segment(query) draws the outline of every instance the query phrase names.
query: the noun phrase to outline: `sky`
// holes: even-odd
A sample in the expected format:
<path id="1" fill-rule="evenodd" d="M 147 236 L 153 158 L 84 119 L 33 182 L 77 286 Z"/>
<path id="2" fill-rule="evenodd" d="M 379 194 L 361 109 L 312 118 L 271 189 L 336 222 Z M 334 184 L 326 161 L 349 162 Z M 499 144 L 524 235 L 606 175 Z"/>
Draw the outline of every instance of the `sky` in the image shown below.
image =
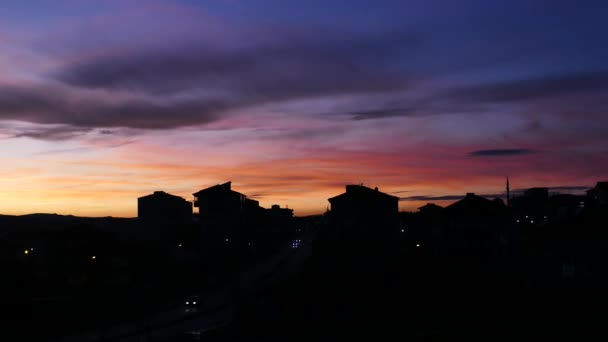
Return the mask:
<path id="1" fill-rule="evenodd" d="M 491 197 L 504 196 L 506 176 L 515 190 L 541 185 L 561 192 L 579 192 L 608 177 L 608 5 L 605 1 L 521 0 L 319 0 L 297 1 L 275 0 L 58 0 L 50 1 L 0 1 L 0 214 L 54 213 L 87 216 L 137 216 L 137 197 L 161 190 L 193 200 L 192 192 L 231 180 L 233 189 L 260 201 L 262 206 L 277 204 L 294 209 L 297 216 L 321 213 L 328 209 L 327 199 L 343 192 L 345 184 L 363 184 L 400 197 L 401 210 L 413 210 L 429 201 L 445 206 L 469 191 Z"/>

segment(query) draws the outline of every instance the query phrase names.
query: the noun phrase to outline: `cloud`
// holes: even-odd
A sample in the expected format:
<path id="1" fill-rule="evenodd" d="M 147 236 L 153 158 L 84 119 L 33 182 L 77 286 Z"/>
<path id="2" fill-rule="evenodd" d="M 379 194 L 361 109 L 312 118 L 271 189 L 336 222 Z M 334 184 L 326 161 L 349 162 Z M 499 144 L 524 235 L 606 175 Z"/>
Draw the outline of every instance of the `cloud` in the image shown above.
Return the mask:
<path id="1" fill-rule="evenodd" d="M 333 32 L 324 32 L 322 38 L 314 32 L 308 34 L 296 33 L 289 34 L 274 32 L 272 41 L 248 42 L 246 46 L 227 47 L 201 42 L 171 45 L 161 49 L 151 49 L 119 55 L 105 55 L 66 65 L 54 74 L 54 78 L 73 86 L 98 89 L 123 89 L 157 93 L 171 93 L 195 88 L 220 89 L 246 97 L 283 98 L 336 93 L 392 89 L 403 86 L 403 76 L 385 69 L 381 60 L 397 60 L 412 53 L 417 43 L 411 34 L 403 32 L 388 32 L 359 35 Z"/>
<path id="2" fill-rule="evenodd" d="M 18 138 L 26 137 L 29 138 L 53 141 L 57 141 L 66 140 L 81 136 L 86 134 L 92 130 L 89 128 L 66 126 L 56 126 L 46 127 L 42 126 L 40 127 L 35 127 L 24 129 L 19 132 L 14 134 L 13 137 Z"/>
<path id="3" fill-rule="evenodd" d="M 569 192 L 574 192 L 581 193 L 585 191 L 590 189 L 592 186 L 574 185 L 576 186 L 559 186 L 547 187 L 550 192 L 558 192 L 556 193 L 564 192 L 568 193 Z M 527 190 L 529 189 L 525 188 L 522 188 L 520 189 L 515 189 L 511 191 L 514 193 L 518 193 L 522 194 Z"/>
<path id="4" fill-rule="evenodd" d="M 119 127 L 150 129 L 165 129 L 206 124 L 221 119 L 231 112 L 261 105 L 319 97 L 380 93 L 408 87 L 408 76 L 390 67 L 381 61 L 403 59 L 414 50 L 417 44 L 410 34 L 403 32 L 391 32 L 359 34 L 333 32 L 321 36 L 310 33 L 277 34 L 266 40 L 240 42 L 227 46 L 205 42 L 190 43 L 180 42 L 162 47 L 126 49 L 114 54 L 94 54 L 90 57 L 68 59 L 78 61 L 61 65 L 36 84 L 13 83 L 0 85 L 0 120 L 14 120 L 45 124 L 60 124 L 77 127 L 106 128 L 103 132 L 110 133 L 110 128 Z M 370 113 L 358 113 L 360 117 L 373 115 Z"/>
<path id="5" fill-rule="evenodd" d="M 305 141 L 309 142 L 313 140 L 321 139 L 325 139 L 346 133 L 348 131 L 345 127 L 334 125 L 329 125 L 326 127 L 300 128 L 268 129 L 257 130 L 264 135 L 260 135 L 265 139 L 276 140 L 299 141 Z"/>
<path id="6" fill-rule="evenodd" d="M 540 77 L 503 82 L 490 83 L 458 88 L 449 91 L 445 94 L 448 98 L 468 102 L 477 102 L 496 103 L 529 101 L 547 98 L 557 98 L 561 96 L 589 92 L 608 90 L 608 71 L 602 70 L 594 70 L 596 71 L 575 72 L 563 74 L 550 74 Z"/>
<path id="7" fill-rule="evenodd" d="M 0 120 L 15 120 L 43 124 L 60 124 L 68 126 L 79 127 L 72 129 L 77 131 L 84 127 L 123 127 L 153 129 L 164 129 L 190 125 L 203 124 L 216 120 L 222 110 L 230 106 L 229 102 L 225 102 L 192 96 L 173 97 L 160 99 L 143 96 L 118 96 L 111 98 L 106 94 L 81 94 L 72 90 L 50 85 L 20 86 L 12 86 L 2 85 L 0 89 Z M 51 131 L 47 133 L 52 135 L 57 132 Z"/>
<path id="8" fill-rule="evenodd" d="M 422 195 L 413 196 L 403 197 L 398 200 L 403 201 L 457 201 L 465 198 L 465 195 L 450 195 L 436 196 Z M 503 194 L 481 194 L 477 196 L 488 198 L 499 198 L 505 195 Z"/>
<path id="9" fill-rule="evenodd" d="M 499 157 L 508 156 L 525 155 L 535 153 L 535 151 L 528 149 L 490 149 L 486 150 L 480 150 L 474 151 L 469 153 L 470 156 L 477 157 Z"/>
<path id="10" fill-rule="evenodd" d="M 362 111 L 356 111 L 349 113 L 353 120 L 362 120 L 382 118 L 388 117 L 403 116 L 412 116 L 415 114 L 415 110 L 412 108 L 378 108 L 378 109 Z"/>
<path id="11" fill-rule="evenodd" d="M 585 191 L 590 189 L 592 187 L 588 186 L 557 186 L 555 187 L 549 187 L 550 191 L 559 192 L 565 191 L 567 192 L 571 191 L 575 192 L 578 191 Z"/>
<path id="12" fill-rule="evenodd" d="M 569 113 L 571 117 L 580 115 L 602 117 L 608 112 L 608 103 L 604 99 L 608 90 L 608 71 L 597 71 L 561 73 L 550 72 L 538 77 L 525 77 L 515 80 L 503 82 L 488 82 L 471 85 L 452 85 L 447 87 L 440 82 L 430 85 L 424 80 L 432 80 L 432 76 L 423 77 L 416 87 L 425 90 L 418 93 L 410 88 L 408 92 L 388 91 L 368 98 L 361 96 L 349 103 L 339 105 L 335 111 L 336 115 L 347 115 L 353 120 L 365 120 L 392 117 L 418 117 L 451 114 L 478 114 L 491 113 L 498 115 L 517 113 L 547 113 L 554 116 Z M 539 130 L 542 126 L 540 122 L 533 119 L 533 124 L 526 128 L 527 131 Z M 441 75 L 435 75 L 435 81 L 441 81 Z M 520 105 L 520 107 L 508 107 L 504 105 Z"/>
<path id="13" fill-rule="evenodd" d="M 66 65 L 51 74 L 52 78 L 72 87 L 123 92 L 137 92 L 161 98 L 178 94 L 204 94 L 210 102 L 220 102 L 230 108 L 235 108 L 322 96 L 378 93 L 408 87 L 408 77 L 385 62 L 402 60 L 415 51 L 418 42 L 407 32 L 388 32 L 368 34 L 355 34 L 324 32 L 322 37 L 314 33 L 273 33 L 272 40 L 240 42 L 234 46 L 228 47 L 203 42 L 189 43 L 114 55 L 103 55 Z"/>

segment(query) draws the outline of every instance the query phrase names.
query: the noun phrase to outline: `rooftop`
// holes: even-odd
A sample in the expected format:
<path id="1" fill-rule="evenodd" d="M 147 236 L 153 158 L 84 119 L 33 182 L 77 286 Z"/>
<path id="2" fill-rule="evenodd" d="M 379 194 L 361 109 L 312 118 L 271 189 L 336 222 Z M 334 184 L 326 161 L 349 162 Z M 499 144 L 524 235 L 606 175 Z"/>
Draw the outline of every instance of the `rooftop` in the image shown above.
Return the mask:
<path id="1" fill-rule="evenodd" d="M 346 192 L 344 193 L 328 199 L 330 202 L 336 199 L 344 197 L 358 196 L 362 196 L 383 198 L 399 200 L 399 197 L 393 196 L 379 191 L 377 187 L 373 189 L 362 185 L 346 185 Z"/>

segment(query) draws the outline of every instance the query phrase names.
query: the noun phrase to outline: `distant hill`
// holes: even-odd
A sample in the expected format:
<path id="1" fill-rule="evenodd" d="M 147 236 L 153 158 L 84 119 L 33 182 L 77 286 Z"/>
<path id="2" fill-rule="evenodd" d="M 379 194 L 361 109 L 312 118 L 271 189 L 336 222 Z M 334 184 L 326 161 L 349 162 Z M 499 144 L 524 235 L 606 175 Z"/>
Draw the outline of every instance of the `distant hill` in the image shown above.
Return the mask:
<path id="1" fill-rule="evenodd" d="M 0 233 L 3 233 L 18 230 L 48 230 L 63 229 L 79 225 L 89 225 L 101 230 L 114 231 L 118 231 L 124 228 L 131 226 L 137 219 L 129 218 L 99 217 L 81 217 L 70 215 L 65 215 L 38 213 L 17 216 L 13 215 L 0 215 Z"/>

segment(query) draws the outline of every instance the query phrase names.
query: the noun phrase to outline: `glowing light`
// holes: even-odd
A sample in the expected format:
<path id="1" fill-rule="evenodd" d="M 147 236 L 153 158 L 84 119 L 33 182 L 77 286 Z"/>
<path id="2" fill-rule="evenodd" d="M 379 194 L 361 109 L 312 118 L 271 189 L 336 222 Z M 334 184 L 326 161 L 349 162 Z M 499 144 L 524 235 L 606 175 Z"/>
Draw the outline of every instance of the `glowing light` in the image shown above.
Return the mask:
<path id="1" fill-rule="evenodd" d="M 94 260 L 96 259 L 96 256 L 94 255 L 90 258 Z"/>
<path id="2" fill-rule="evenodd" d="M 25 250 L 24 253 L 25 254 L 29 254 L 29 250 Z"/>
<path id="3" fill-rule="evenodd" d="M 420 247 L 421 245 L 420 244 L 416 244 L 416 247 Z"/>

